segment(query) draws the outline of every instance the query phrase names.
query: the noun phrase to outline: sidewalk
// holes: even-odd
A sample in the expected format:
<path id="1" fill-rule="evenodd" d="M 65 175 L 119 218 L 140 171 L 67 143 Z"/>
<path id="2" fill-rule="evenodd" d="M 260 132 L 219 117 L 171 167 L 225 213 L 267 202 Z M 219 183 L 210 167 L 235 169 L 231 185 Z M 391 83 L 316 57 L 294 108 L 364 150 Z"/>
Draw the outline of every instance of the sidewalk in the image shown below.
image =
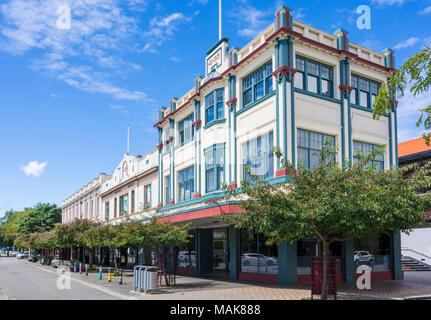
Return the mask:
<path id="1" fill-rule="evenodd" d="M 175 287 L 160 287 L 157 293 L 145 295 L 133 292 L 133 271 L 125 271 L 123 277 L 123 284 L 119 285 L 119 277 L 112 276 L 112 281 L 108 282 L 107 268 L 104 268 L 102 281 L 98 279 L 98 271 L 89 272 L 89 275 L 71 273 L 73 279 L 78 279 L 94 287 L 133 299 L 146 300 L 310 300 L 310 286 L 287 287 L 283 286 L 227 281 L 218 279 L 200 278 L 187 276 L 177 276 L 177 283 Z M 425 281 L 412 279 L 406 276 L 407 280 L 397 281 L 381 281 L 372 283 L 372 290 L 359 290 L 352 284 L 339 284 L 337 290 L 338 300 L 362 300 L 403 299 L 421 296 L 431 296 L 431 285 Z M 25 262 L 52 272 L 57 272 L 54 268 L 36 263 Z M 431 274 L 423 276 L 429 277 L 431 282 Z"/>

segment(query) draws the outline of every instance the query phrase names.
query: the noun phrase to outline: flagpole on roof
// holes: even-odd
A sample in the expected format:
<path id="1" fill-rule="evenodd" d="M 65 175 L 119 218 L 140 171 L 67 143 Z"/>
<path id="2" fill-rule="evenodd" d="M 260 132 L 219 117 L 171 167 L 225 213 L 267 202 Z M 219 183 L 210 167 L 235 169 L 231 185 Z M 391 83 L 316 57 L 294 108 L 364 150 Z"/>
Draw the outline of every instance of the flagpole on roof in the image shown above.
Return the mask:
<path id="1" fill-rule="evenodd" d="M 221 40 L 222 36 L 222 0 L 219 0 L 219 40 Z"/>

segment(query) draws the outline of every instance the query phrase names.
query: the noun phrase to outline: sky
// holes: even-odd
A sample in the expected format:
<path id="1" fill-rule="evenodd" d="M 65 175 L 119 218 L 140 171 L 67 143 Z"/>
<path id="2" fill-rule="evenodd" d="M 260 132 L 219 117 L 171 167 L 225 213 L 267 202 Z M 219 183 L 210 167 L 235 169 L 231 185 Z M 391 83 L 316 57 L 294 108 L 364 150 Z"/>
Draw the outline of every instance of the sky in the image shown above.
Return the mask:
<path id="1" fill-rule="evenodd" d="M 169 0 L 161 1 L 139 0 L 0 0 L 0 216 L 8 209 L 20 210 L 40 202 L 61 204 L 63 200 L 103 172 L 111 174 L 127 150 L 127 125 L 131 126 L 130 154 L 144 154 L 154 149 L 157 143 L 157 133 L 153 126 L 158 120 L 158 108 L 169 105 L 171 97 L 180 97 L 193 88 L 195 79 L 205 72 L 205 53 L 218 41 L 218 0 Z M 395 50 L 397 67 L 431 41 L 431 0 L 366 0 L 354 1 L 320 0 L 275 1 L 249 0 L 228 1 L 223 0 L 223 36 L 228 37 L 230 46 L 242 47 L 273 22 L 275 11 L 283 5 L 292 8 L 294 19 L 330 33 L 339 28 L 347 29 L 351 41 L 379 52 L 388 47 Z M 418 117 L 418 106 L 431 105 L 431 91 L 416 99 L 408 94 L 400 101 L 398 108 L 399 142 L 421 136 L 422 131 L 414 125 Z M 362 4 L 371 8 L 371 29 L 358 29 L 357 20 L 360 15 L 355 11 Z"/>

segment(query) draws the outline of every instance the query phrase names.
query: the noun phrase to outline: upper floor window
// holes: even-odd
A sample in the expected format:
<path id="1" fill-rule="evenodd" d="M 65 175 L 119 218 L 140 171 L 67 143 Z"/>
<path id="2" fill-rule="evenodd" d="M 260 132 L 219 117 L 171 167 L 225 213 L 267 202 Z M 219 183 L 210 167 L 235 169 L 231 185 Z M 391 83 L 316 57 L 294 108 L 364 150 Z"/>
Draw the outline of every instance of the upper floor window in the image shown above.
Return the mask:
<path id="1" fill-rule="evenodd" d="M 375 146 L 377 145 L 358 141 L 353 141 L 353 159 L 354 163 L 358 163 L 358 158 L 357 154 L 358 152 L 365 156 L 370 153 L 371 153 Z M 376 157 L 368 163 L 367 163 L 366 167 L 370 167 L 371 165 L 375 165 L 376 171 L 383 171 L 384 169 L 384 155 L 383 155 Z"/>
<path id="2" fill-rule="evenodd" d="M 380 83 L 355 75 L 351 75 L 351 85 L 353 89 L 350 96 L 350 103 L 352 104 L 361 106 L 365 108 L 372 108 L 376 97 L 380 88 Z"/>
<path id="3" fill-rule="evenodd" d="M 179 122 L 179 144 L 182 145 L 192 140 L 194 135 L 193 120 L 193 114 L 190 115 L 183 120 Z"/>
<path id="4" fill-rule="evenodd" d="M 194 191 L 194 166 L 190 167 L 178 172 L 178 202 L 186 200 L 193 199 L 192 198 Z"/>
<path id="5" fill-rule="evenodd" d="M 118 202 L 116 197 L 114 200 L 114 218 L 118 217 L 117 216 L 117 208 Z"/>
<path id="6" fill-rule="evenodd" d="M 108 221 L 109 221 L 109 213 L 110 215 L 109 210 L 109 202 L 108 200 L 105 204 L 105 220 Z"/>
<path id="7" fill-rule="evenodd" d="M 246 165 L 253 175 L 257 176 L 262 179 L 270 178 L 274 176 L 274 155 L 272 150 L 273 144 L 273 133 L 272 131 L 264 135 L 258 137 L 243 144 L 242 147 L 242 156 L 244 175 L 244 180 L 251 181 L 251 177 L 245 169 Z"/>
<path id="8" fill-rule="evenodd" d="M 127 215 L 129 213 L 128 200 L 128 194 L 126 194 L 120 197 L 120 216 Z"/>
<path id="9" fill-rule="evenodd" d="M 320 154 L 326 138 L 329 138 L 335 147 L 335 137 L 330 135 L 309 131 L 301 129 L 298 129 L 297 141 L 298 157 L 298 163 L 304 167 L 304 168 L 312 170 L 319 164 Z"/>
<path id="10" fill-rule="evenodd" d="M 224 117 L 224 88 L 222 88 L 213 91 L 205 97 L 205 103 L 206 113 L 205 111 L 206 118 L 206 122 L 207 124 L 214 120 L 223 119 Z"/>
<path id="11" fill-rule="evenodd" d="M 144 209 L 148 209 L 151 208 L 151 184 L 144 186 Z"/>
<path id="12" fill-rule="evenodd" d="M 170 179 L 170 175 L 165 177 L 165 204 L 168 205 L 170 201 L 171 194 L 170 189 L 171 191 L 171 185 L 170 187 L 171 182 Z"/>
<path id="13" fill-rule="evenodd" d="M 295 75 L 295 87 L 302 90 L 321 95 L 333 97 L 333 67 L 299 56 L 296 56 L 296 66 L 297 72 Z"/>
<path id="14" fill-rule="evenodd" d="M 135 209 L 135 192 L 133 189 L 131 192 L 131 213 L 134 213 Z"/>
<path id="15" fill-rule="evenodd" d="M 250 75 L 243 79 L 243 106 L 246 106 L 251 103 L 260 99 L 266 95 L 273 91 L 272 60 L 255 71 Z"/>
<path id="16" fill-rule="evenodd" d="M 205 165 L 206 187 L 206 191 L 208 192 L 212 191 L 219 190 L 222 183 L 224 179 L 224 163 L 225 161 L 224 156 L 224 152 L 225 148 L 224 144 L 218 144 L 220 145 L 215 144 L 205 150 Z"/>

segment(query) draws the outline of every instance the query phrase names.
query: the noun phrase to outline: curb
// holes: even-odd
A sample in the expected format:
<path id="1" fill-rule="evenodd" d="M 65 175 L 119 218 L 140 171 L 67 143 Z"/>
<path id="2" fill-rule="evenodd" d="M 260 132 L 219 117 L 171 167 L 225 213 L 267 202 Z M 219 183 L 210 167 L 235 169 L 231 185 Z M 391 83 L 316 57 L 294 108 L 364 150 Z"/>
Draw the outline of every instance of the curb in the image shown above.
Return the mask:
<path id="1" fill-rule="evenodd" d="M 119 298 L 123 300 L 139 300 L 137 298 L 121 294 L 113 291 L 94 284 L 91 284 L 79 279 L 77 279 L 72 276 L 71 275 L 71 280 L 79 283 L 90 288 L 97 290 L 115 297 Z M 27 264 L 49 273 L 56 274 L 57 274 L 57 272 L 51 271 L 37 265 L 35 265 L 27 263 Z"/>
<path id="2" fill-rule="evenodd" d="M 409 296 L 401 299 L 406 300 L 418 300 L 427 299 L 431 299 L 431 295 L 423 295 L 419 296 Z"/>

